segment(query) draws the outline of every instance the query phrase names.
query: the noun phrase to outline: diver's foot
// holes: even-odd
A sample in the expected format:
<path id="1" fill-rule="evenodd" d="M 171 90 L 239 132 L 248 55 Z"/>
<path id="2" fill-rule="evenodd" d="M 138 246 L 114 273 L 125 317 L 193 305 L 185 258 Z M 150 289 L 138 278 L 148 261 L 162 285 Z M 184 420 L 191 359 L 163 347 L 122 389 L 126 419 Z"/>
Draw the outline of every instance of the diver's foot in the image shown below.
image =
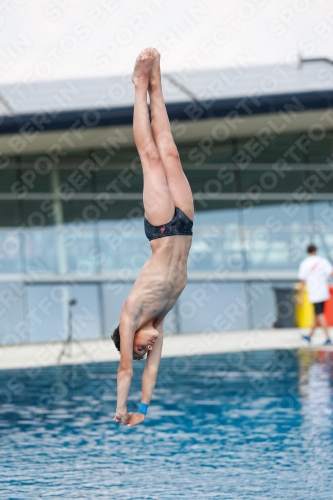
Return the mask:
<path id="1" fill-rule="evenodd" d="M 311 342 L 311 337 L 306 335 L 302 335 L 302 339 L 308 341 L 306 342 Z"/>
<path id="2" fill-rule="evenodd" d="M 136 88 L 139 87 L 144 87 L 148 89 L 149 80 L 152 69 L 153 61 L 153 49 L 147 48 L 140 52 L 137 58 L 132 76 L 132 80 Z"/>
<path id="3" fill-rule="evenodd" d="M 323 345 L 331 345 L 332 343 L 331 339 L 327 339 L 324 343 Z"/>
<path id="4" fill-rule="evenodd" d="M 157 49 L 153 48 L 152 49 L 153 61 L 152 70 L 150 75 L 149 86 L 149 90 L 150 92 L 158 88 L 161 88 L 161 79 L 160 58 L 160 54 Z"/>

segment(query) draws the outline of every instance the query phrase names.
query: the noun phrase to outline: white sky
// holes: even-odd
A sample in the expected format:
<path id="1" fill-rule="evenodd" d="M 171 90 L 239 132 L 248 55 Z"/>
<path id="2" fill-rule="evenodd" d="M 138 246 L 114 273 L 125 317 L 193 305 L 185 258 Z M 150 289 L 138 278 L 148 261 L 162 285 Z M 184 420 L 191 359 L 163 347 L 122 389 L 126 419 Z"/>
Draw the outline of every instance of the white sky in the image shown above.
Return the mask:
<path id="1" fill-rule="evenodd" d="M 254 65 L 282 63 L 294 63 L 300 53 L 303 57 L 333 57 L 333 0 L 71 0 L 0 0 L 0 80 L 2 84 L 30 80 L 53 80 L 114 75 L 131 72 L 137 53 L 146 46 L 157 46 L 162 52 L 162 67 L 164 71 L 179 71 L 183 67 L 199 69 L 240 65 L 244 59 Z"/>

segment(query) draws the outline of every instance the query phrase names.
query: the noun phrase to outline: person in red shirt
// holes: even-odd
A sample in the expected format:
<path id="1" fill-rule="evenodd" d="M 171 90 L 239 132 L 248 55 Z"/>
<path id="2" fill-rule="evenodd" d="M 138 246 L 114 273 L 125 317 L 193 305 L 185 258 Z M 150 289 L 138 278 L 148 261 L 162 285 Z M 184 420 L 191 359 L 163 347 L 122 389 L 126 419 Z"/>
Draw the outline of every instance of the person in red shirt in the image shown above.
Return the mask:
<path id="1" fill-rule="evenodd" d="M 332 343 L 330 339 L 326 319 L 324 313 L 324 302 L 329 299 L 330 295 L 328 285 L 328 278 L 333 275 L 333 269 L 332 265 L 328 260 L 317 255 L 317 248 L 312 243 L 307 249 L 309 256 L 301 262 L 298 275 L 301 282 L 297 299 L 300 306 L 301 304 L 304 289 L 306 285 L 310 303 L 313 303 L 315 316 L 313 325 L 309 334 L 307 335 L 303 335 L 302 338 L 308 342 L 310 342 L 317 326 L 323 327 L 326 337 L 325 346 Z"/>

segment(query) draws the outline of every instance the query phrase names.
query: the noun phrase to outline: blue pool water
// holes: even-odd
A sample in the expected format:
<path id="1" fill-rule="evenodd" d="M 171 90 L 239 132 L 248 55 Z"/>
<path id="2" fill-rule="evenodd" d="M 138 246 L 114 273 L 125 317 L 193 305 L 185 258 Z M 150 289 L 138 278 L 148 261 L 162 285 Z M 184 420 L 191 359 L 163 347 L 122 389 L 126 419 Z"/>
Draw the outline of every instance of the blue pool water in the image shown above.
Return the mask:
<path id="1" fill-rule="evenodd" d="M 77 499 L 149 499 L 153 500 L 176 499 L 279 499 L 320 500 L 333 499 L 333 352 L 304 351 L 268 351 L 163 359 L 153 402 L 149 410 L 149 417 L 142 425 L 132 429 L 114 424 L 116 363 L 56 367 L 26 371 L 14 370 L 0 372 L 0 478 L 0 500 Z M 135 363 L 135 373 L 129 408 L 136 410 L 140 397 L 140 375 L 144 363 Z"/>

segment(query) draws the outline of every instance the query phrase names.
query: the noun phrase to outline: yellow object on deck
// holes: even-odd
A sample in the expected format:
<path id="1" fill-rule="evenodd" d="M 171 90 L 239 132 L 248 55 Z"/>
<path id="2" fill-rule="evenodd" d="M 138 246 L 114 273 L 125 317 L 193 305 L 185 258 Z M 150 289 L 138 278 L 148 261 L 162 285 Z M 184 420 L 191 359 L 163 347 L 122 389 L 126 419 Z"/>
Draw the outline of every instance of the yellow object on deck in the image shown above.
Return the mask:
<path id="1" fill-rule="evenodd" d="M 297 294 L 295 297 L 296 302 L 295 307 L 295 315 L 296 325 L 301 328 L 311 327 L 313 323 L 314 319 L 314 309 L 313 305 L 309 301 L 306 286 L 303 292 L 302 301 L 302 305 L 299 305 L 297 299 Z M 300 285 L 296 285 L 296 289 L 299 289 Z"/>

